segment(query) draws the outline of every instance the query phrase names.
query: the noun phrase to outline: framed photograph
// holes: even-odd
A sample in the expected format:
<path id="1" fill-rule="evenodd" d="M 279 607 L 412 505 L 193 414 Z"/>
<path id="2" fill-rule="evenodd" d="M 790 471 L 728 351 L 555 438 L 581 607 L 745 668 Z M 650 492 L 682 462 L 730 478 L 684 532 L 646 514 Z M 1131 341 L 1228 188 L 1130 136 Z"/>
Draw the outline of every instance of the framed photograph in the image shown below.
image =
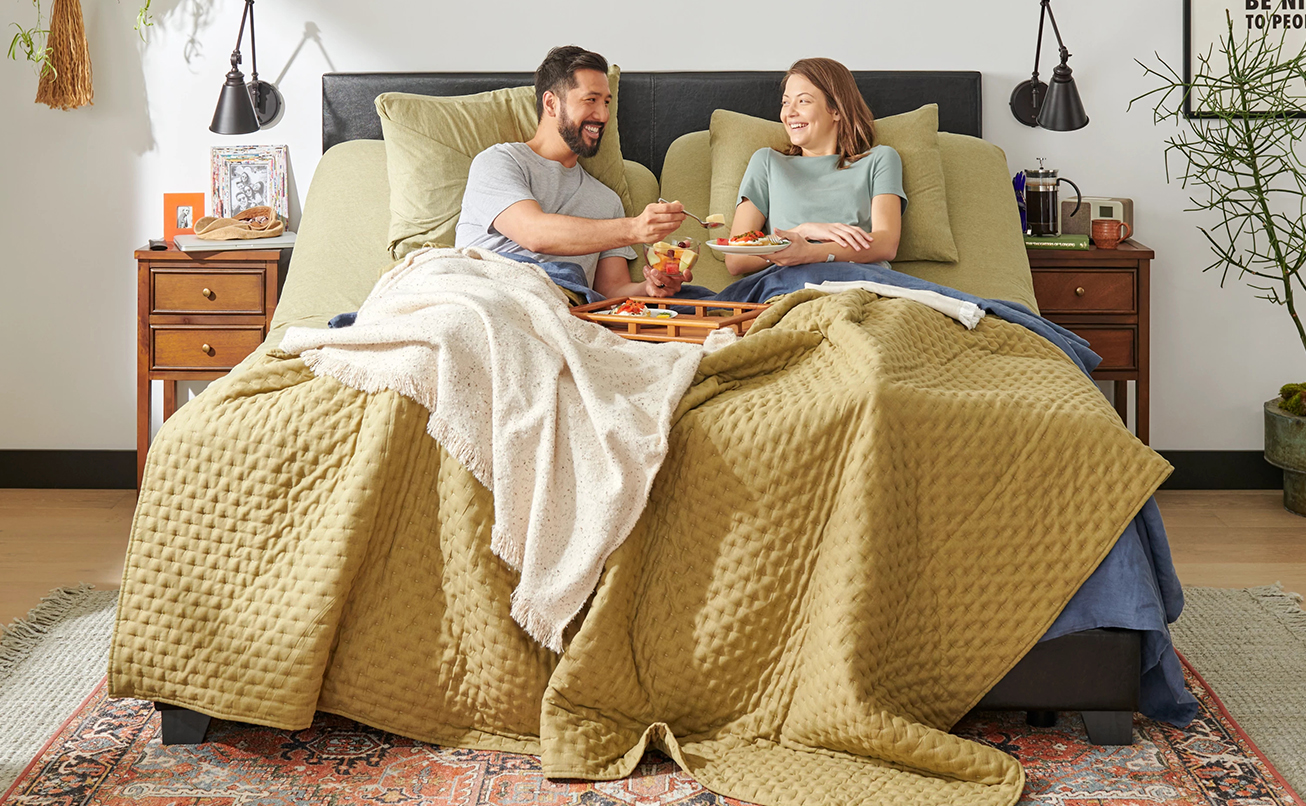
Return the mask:
<path id="1" fill-rule="evenodd" d="M 286 145 L 269 146 L 219 146 L 211 148 L 212 191 L 215 217 L 229 217 L 252 207 L 269 205 L 283 222 L 288 222 L 288 201 L 287 182 L 288 150 Z"/>
<path id="2" fill-rule="evenodd" d="M 1206 72 L 1213 76 L 1228 75 L 1228 64 L 1220 41 L 1228 39 L 1230 21 L 1235 44 L 1254 43 L 1261 39 L 1271 48 L 1280 48 L 1281 58 L 1287 60 L 1299 54 L 1306 45 L 1306 3 L 1301 0 L 1184 0 L 1184 81 L 1191 84 L 1195 74 Z M 1213 117 L 1204 106 L 1198 89 L 1185 98 L 1185 115 L 1190 118 Z M 1306 81 L 1298 79 L 1296 89 L 1292 94 L 1302 98 L 1301 108 L 1296 117 L 1306 116 Z"/>
<path id="3" fill-rule="evenodd" d="M 164 193 L 164 239 L 170 242 L 179 234 L 193 234 L 195 222 L 205 216 L 205 193 Z"/>

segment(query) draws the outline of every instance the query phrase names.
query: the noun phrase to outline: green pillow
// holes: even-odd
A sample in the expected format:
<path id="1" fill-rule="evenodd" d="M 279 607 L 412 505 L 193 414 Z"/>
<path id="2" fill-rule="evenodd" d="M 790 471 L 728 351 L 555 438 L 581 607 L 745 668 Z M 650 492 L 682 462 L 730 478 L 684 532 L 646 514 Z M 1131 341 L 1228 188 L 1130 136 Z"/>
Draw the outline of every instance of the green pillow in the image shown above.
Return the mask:
<path id="1" fill-rule="evenodd" d="M 938 106 L 930 103 L 914 111 L 876 120 L 877 143 L 891 146 L 899 153 L 903 166 L 903 186 L 909 201 L 902 223 L 902 230 L 896 261 L 930 261 L 956 263 L 959 258 L 949 223 L 942 162 L 938 141 Z M 710 126 L 712 171 L 710 212 L 725 214 L 728 227 L 732 222 L 740 185 L 751 157 L 759 148 L 770 147 L 782 150 L 788 147 L 789 139 L 781 123 L 719 109 L 712 114 Z"/>
<path id="2" fill-rule="evenodd" d="M 527 141 L 534 135 L 538 123 L 533 86 L 521 86 L 466 96 L 428 96 L 403 93 L 382 93 L 375 102 L 382 126 L 390 191 L 389 250 L 396 259 L 426 244 L 452 246 L 472 158 L 487 148 L 498 143 Z M 584 169 L 620 196 L 628 215 L 635 212 L 626 179 L 617 126 L 617 94 L 620 69 L 613 64 L 608 75 L 612 95 L 611 114 L 599 152 L 593 157 L 579 160 Z"/>

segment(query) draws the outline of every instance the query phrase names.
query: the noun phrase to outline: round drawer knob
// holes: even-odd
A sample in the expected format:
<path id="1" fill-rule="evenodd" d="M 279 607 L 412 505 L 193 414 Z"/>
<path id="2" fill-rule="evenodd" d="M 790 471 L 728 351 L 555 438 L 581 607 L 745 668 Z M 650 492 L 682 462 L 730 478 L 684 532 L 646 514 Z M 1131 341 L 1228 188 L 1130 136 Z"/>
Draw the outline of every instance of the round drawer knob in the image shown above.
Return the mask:
<path id="1" fill-rule="evenodd" d="M 206 287 L 202 289 L 202 296 L 207 299 L 212 300 L 215 298 L 215 293 L 210 289 Z"/>
<path id="2" fill-rule="evenodd" d="M 211 356 L 214 354 L 214 349 L 207 343 L 201 344 L 201 351 L 205 354 Z"/>
<path id="3" fill-rule="evenodd" d="M 1075 290 L 1075 294 L 1077 297 L 1081 297 L 1085 295 L 1086 289 L 1082 287 L 1077 287 Z"/>

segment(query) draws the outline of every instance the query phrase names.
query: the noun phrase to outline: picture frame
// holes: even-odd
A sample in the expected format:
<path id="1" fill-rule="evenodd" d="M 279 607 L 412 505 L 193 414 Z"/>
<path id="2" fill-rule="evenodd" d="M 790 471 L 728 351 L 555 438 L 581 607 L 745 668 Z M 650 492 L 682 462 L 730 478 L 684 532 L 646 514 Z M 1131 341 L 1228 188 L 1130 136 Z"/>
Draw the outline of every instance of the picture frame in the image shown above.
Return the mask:
<path id="1" fill-rule="evenodd" d="M 282 221 L 288 223 L 288 193 L 287 189 L 288 149 L 286 145 L 235 145 L 211 147 L 211 166 L 214 215 L 218 217 L 229 217 L 255 206 L 269 206 Z"/>
<path id="2" fill-rule="evenodd" d="M 1228 35 L 1228 17 L 1232 18 L 1234 35 L 1267 35 L 1288 53 L 1296 54 L 1306 47 L 1306 4 L 1301 0 L 1184 0 L 1183 10 L 1184 24 L 1183 76 L 1185 83 L 1191 85 L 1196 71 L 1201 67 L 1203 58 L 1209 59 L 1212 72 L 1221 70 L 1219 41 Z M 1184 98 L 1184 116 L 1189 119 L 1217 117 L 1202 108 L 1202 99 L 1191 92 Z M 1306 81 L 1302 81 L 1299 94 L 1303 99 L 1302 108 L 1293 117 L 1306 117 Z"/>
<path id="3" fill-rule="evenodd" d="M 177 234 L 194 234 L 194 223 L 205 216 L 205 192 L 197 193 L 165 193 L 163 199 L 164 241 L 173 242 Z"/>

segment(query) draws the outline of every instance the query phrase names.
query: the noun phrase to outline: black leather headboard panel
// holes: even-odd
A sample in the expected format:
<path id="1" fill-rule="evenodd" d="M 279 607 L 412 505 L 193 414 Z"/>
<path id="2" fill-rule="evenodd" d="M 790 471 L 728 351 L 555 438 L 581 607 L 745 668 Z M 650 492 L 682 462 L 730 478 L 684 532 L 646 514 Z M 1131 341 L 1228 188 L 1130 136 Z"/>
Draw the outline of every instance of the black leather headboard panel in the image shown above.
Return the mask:
<path id="1" fill-rule="evenodd" d="M 782 72 L 623 72 L 620 81 L 618 125 L 624 158 L 641 163 L 660 176 L 664 154 L 672 142 L 683 134 L 708 129 L 712 112 L 718 107 L 773 120 L 778 117 Z M 532 73 L 330 73 L 323 75 L 323 151 L 338 143 L 356 139 L 382 139 L 381 125 L 373 103 L 378 94 L 391 91 L 444 96 L 471 94 L 500 88 L 532 84 Z M 853 74 L 877 118 L 908 111 L 930 102 L 939 104 L 941 131 L 981 136 L 981 73 L 972 71 L 860 71 Z"/>

